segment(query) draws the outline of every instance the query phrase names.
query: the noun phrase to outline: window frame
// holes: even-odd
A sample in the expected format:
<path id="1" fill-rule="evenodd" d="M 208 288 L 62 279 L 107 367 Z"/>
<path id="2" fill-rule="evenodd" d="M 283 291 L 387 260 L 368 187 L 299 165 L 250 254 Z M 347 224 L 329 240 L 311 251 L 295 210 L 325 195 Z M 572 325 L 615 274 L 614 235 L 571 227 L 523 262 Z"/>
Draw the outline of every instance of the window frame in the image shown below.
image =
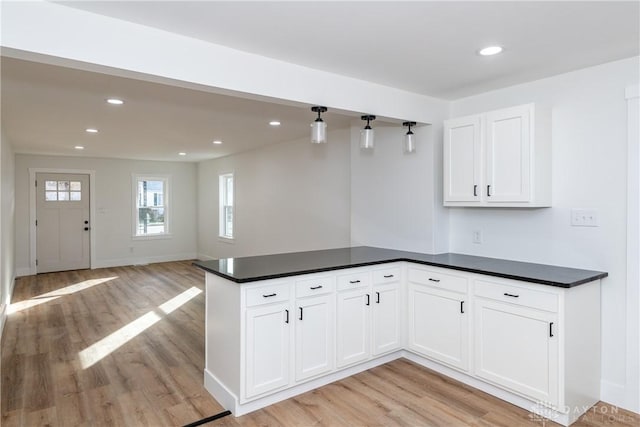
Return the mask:
<path id="1" fill-rule="evenodd" d="M 221 241 L 232 243 L 235 238 L 235 219 L 236 215 L 235 200 L 235 174 L 233 171 L 219 174 L 219 188 L 218 207 L 219 221 L 218 236 Z M 232 209 L 231 218 L 232 231 L 230 235 L 226 234 L 226 224 L 224 212 L 225 206 L 231 206 Z M 227 198 L 226 181 L 230 177 L 232 181 L 232 203 L 229 205 L 225 204 Z"/>
<path id="2" fill-rule="evenodd" d="M 171 189 L 170 175 L 161 175 L 135 174 L 132 174 L 132 240 L 142 240 L 165 239 L 171 238 L 170 228 L 171 212 L 170 187 Z M 138 183 L 141 181 L 163 181 L 163 194 L 164 222 L 165 228 L 163 233 L 145 234 L 138 234 L 139 220 L 138 191 Z"/>

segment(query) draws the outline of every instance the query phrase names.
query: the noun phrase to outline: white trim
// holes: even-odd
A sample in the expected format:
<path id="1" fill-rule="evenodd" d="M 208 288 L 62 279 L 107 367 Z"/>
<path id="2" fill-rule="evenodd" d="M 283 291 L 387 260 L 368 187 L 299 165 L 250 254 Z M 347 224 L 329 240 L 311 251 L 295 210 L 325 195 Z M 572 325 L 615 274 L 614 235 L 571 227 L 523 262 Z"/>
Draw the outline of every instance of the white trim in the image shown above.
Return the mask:
<path id="1" fill-rule="evenodd" d="M 163 234 L 141 235 L 136 236 L 132 236 L 132 240 L 135 241 L 156 240 L 165 240 L 172 239 L 173 235 L 170 233 L 163 233 Z"/>
<path id="2" fill-rule="evenodd" d="M 404 351 L 397 351 L 392 353 L 370 360 L 360 364 L 350 366 L 328 375 L 318 378 L 272 394 L 255 399 L 245 403 L 241 404 L 239 398 L 229 388 L 206 369 L 204 372 L 204 382 L 205 388 L 216 400 L 222 404 L 237 417 L 254 411 L 267 406 L 309 391 L 330 383 L 334 382 L 397 359 L 403 356 Z"/>
<path id="3" fill-rule="evenodd" d="M 625 384 L 619 385 L 602 380 L 601 393 L 603 399 L 629 410 L 640 413 L 640 317 L 638 313 L 640 309 L 640 292 L 638 288 L 640 281 L 640 138 L 640 91 L 639 84 L 625 88 L 625 96 L 627 103 L 627 125 L 628 129 L 627 140 L 627 232 L 626 252 L 627 256 L 626 263 L 625 315 L 626 328 L 626 361 Z"/>
<path id="4" fill-rule="evenodd" d="M 17 268 L 16 271 L 16 277 L 22 277 L 29 276 L 34 274 L 36 273 L 33 273 L 30 267 L 26 267 L 22 268 Z"/>
<path id="5" fill-rule="evenodd" d="M 628 99 L 636 98 L 640 97 L 640 85 L 632 85 L 634 86 L 630 86 L 625 89 L 625 97 L 628 101 Z"/>
<path id="6" fill-rule="evenodd" d="M 196 260 L 197 254 L 195 253 L 182 253 L 158 256 L 140 257 L 133 257 L 110 259 L 97 261 L 97 262 L 94 268 L 105 268 L 125 266 L 150 264 L 166 262 L 192 260 Z"/>
<path id="7" fill-rule="evenodd" d="M 8 304 L 9 303 L 0 305 L 0 340 L 2 339 L 3 331 L 6 318 L 6 315 Z"/>
<path id="8" fill-rule="evenodd" d="M 236 417 L 240 416 L 317 388 L 400 358 L 404 358 L 439 373 L 492 395 L 531 412 L 532 420 L 538 419 L 534 414 L 538 414 L 566 426 L 572 423 L 590 408 L 589 407 L 569 408 L 567 413 L 540 406 L 539 403 L 525 398 L 475 378 L 467 374 L 438 363 L 407 350 L 400 350 L 338 371 L 326 376 L 302 383 L 275 393 L 241 404 L 238 397 L 222 382 L 206 369 L 204 371 L 204 387 L 210 394 Z"/>
<path id="9" fill-rule="evenodd" d="M 624 408 L 624 405 L 619 404 L 625 401 L 626 392 L 626 388 L 624 384 L 619 384 L 604 380 L 601 380 L 600 386 L 601 392 L 601 400 L 614 405 L 619 406 Z"/>
<path id="10" fill-rule="evenodd" d="M 219 217 L 218 216 L 219 228 L 218 237 L 220 241 L 227 243 L 234 243 L 234 239 L 236 231 L 236 202 L 235 204 L 236 196 L 236 179 L 234 170 L 229 172 L 221 173 L 218 175 L 219 179 L 219 191 L 218 195 Z M 225 219 L 223 206 L 223 198 L 226 198 L 226 189 L 223 182 L 229 177 L 231 177 L 232 185 L 232 195 L 233 203 L 231 204 L 232 210 L 232 217 L 231 221 L 232 227 L 232 235 L 230 236 L 223 234 Z"/>
<path id="11" fill-rule="evenodd" d="M 0 306 L 0 341 L 2 338 L 4 325 L 6 321 L 8 308 L 10 306 L 13 293 L 15 285 L 15 277 L 12 277 L 11 283 L 7 297 L 5 305 Z"/>
<path id="12" fill-rule="evenodd" d="M 205 254 L 200 253 L 198 254 L 197 255 L 197 259 L 200 260 L 215 260 L 216 258 L 212 256 Z"/>
<path id="13" fill-rule="evenodd" d="M 35 225 L 36 217 L 36 189 L 35 184 L 36 174 L 41 173 L 80 174 L 89 175 L 90 201 L 90 222 L 91 226 L 89 231 L 90 235 L 90 268 L 94 268 L 96 262 L 95 255 L 95 236 L 94 232 L 95 220 L 95 202 L 96 198 L 95 189 L 95 170 L 69 169 L 43 168 L 29 168 L 29 235 L 30 247 L 29 256 L 30 260 L 29 267 L 29 275 L 33 275 L 37 274 L 36 259 L 37 250 L 36 241 L 36 229 Z M 16 274 L 18 277 L 23 275 L 25 269 L 20 269 Z"/>
<path id="14" fill-rule="evenodd" d="M 172 207 L 171 200 L 171 174 L 154 174 L 132 173 L 132 223 L 132 240 L 141 240 L 168 239 L 172 238 L 171 231 L 171 211 Z M 150 181 L 164 181 L 163 198 L 163 202 L 165 217 L 164 225 L 165 229 L 163 233 L 145 235 L 143 234 L 137 234 L 138 224 L 137 188 L 139 180 Z"/>

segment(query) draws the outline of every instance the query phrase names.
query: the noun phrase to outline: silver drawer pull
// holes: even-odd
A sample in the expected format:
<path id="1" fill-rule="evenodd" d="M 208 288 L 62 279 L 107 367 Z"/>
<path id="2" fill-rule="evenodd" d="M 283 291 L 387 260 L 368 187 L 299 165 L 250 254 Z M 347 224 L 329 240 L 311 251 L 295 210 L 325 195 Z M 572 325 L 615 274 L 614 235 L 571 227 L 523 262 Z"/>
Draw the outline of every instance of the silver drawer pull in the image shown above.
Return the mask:
<path id="1" fill-rule="evenodd" d="M 520 297 L 519 296 L 519 295 L 507 293 L 504 293 L 504 296 L 516 298 Z"/>
<path id="2" fill-rule="evenodd" d="M 262 296 L 265 298 L 273 297 L 277 295 L 276 293 L 271 293 L 273 294 L 268 294 Z"/>
<path id="3" fill-rule="evenodd" d="M 388 275 L 385 275 L 382 277 L 387 278 L 391 278 L 395 276 L 392 274 Z"/>
<path id="4" fill-rule="evenodd" d="M 434 282 L 440 282 L 440 279 L 436 279 L 430 278 L 427 280 Z"/>
<path id="5" fill-rule="evenodd" d="M 353 281 L 348 282 L 352 284 L 360 283 L 360 280 L 355 280 Z"/>
<path id="6" fill-rule="evenodd" d="M 320 289 L 324 286 L 321 285 L 316 285 L 318 286 L 314 286 L 310 287 L 311 290 L 315 290 Z"/>

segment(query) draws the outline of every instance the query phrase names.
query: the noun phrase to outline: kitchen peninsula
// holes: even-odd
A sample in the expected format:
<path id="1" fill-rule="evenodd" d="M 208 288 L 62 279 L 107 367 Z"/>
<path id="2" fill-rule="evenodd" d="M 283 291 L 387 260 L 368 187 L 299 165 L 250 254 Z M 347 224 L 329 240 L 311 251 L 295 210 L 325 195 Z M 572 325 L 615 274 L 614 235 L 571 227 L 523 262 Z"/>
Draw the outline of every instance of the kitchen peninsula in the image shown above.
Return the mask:
<path id="1" fill-rule="evenodd" d="M 238 416 L 392 360 L 403 357 L 567 426 L 600 399 L 600 281 L 608 273 L 450 253 L 432 255 L 370 247 L 356 247 L 194 262 L 206 272 L 206 326 L 205 387 L 221 404 Z"/>

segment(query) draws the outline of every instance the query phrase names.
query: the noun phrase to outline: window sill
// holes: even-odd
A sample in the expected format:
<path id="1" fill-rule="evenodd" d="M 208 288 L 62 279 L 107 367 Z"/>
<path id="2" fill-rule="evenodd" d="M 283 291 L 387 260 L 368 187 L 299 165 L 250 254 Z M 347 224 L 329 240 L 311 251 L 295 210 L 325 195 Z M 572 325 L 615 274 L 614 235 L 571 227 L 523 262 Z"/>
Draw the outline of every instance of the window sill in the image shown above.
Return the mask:
<path id="1" fill-rule="evenodd" d="M 218 236 L 218 240 L 221 242 L 229 244 L 231 244 L 235 243 L 235 239 L 233 238 L 221 236 Z"/>
<path id="2" fill-rule="evenodd" d="M 171 239 L 172 235 L 168 233 L 164 234 L 144 235 L 138 235 L 132 236 L 132 240 L 134 241 L 155 240 L 162 240 Z"/>

